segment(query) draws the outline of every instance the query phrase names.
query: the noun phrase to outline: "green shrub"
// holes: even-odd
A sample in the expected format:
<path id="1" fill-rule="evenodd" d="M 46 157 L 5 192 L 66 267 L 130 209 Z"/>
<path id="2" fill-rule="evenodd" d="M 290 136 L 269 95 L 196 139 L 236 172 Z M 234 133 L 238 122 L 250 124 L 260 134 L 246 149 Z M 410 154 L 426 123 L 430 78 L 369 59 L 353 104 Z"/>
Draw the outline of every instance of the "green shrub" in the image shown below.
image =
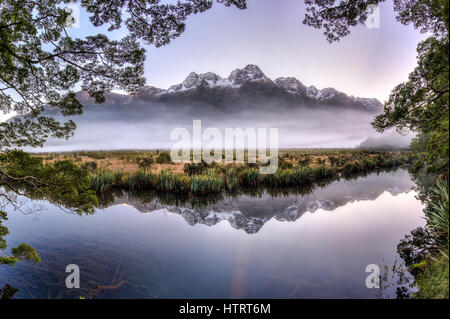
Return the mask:
<path id="1" fill-rule="evenodd" d="M 96 171 L 98 167 L 97 162 L 93 161 L 89 161 L 91 162 L 86 162 L 81 165 L 81 169 L 82 168 L 90 172 L 92 172 Z"/>
<path id="2" fill-rule="evenodd" d="M 136 158 L 137 163 L 139 167 L 139 168 L 146 169 L 150 168 L 154 162 L 153 157 L 145 157 L 143 158 Z"/>
<path id="3" fill-rule="evenodd" d="M 283 169 L 281 170 L 292 168 L 293 166 L 293 164 L 291 162 L 287 161 L 283 158 L 282 159 L 279 155 L 278 165 L 278 169 Z"/>
<path id="4" fill-rule="evenodd" d="M 328 159 L 331 165 L 334 166 L 339 166 L 340 162 L 338 157 L 333 156 L 329 156 Z"/>
<path id="5" fill-rule="evenodd" d="M 188 174 L 189 176 L 196 175 L 204 174 L 208 169 L 211 169 L 220 170 L 220 165 L 214 162 L 212 163 L 207 163 L 203 161 L 199 163 L 187 163 L 185 164 L 183 169 L 184 173 Z"/>
<path id="6" fill-rule="evenodd" d="M 306 166 L 310 164 L 311 162 L 311 158 L 307 156 L 306 156 L 302 158 L 301 158 L 298 163 L 302 166 Z"/>
<path id="7" fill-rule="evenodd" d="M 156 162 L 160 164 L 167 163 L 172 163 L 170 155 L 168 152 L 161 152 L 156 159 Z"/>

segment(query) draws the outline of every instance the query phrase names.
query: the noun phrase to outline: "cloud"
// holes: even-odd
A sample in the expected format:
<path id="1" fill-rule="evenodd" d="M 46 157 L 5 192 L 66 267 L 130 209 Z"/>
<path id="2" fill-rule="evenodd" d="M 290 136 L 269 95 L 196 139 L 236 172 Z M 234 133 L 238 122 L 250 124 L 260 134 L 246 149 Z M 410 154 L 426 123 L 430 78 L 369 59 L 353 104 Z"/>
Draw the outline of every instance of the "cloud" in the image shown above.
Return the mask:
<path id="1" fill-rule="evenodd" d="M 224 128 L 278 128 L 279 148 L 327 148 L 376 147 L 385 146 L 406 147 L 412 137 L 402 137 L 395 133 L 379 134 L 369 125 L 375 115 L 366 112 L 340 108 L 336 106 L 321 107 L 301 106 L 293 108 L 275 100 L 265 105 L 248 104 L 224 107 L 193 103 L 173 104 L 152 103 L 144 100 L 133 100 L 132 102 L 112 101 L 99 105 L 90 105 L 85 108 L 83 115 L 73 118 L 78 126 L 74 136 L 68 140 L 49 139 L 43 149 L 34 149 L 34 151 L 59 151 L 113 149 L 170 149 L 175 142 L 170 140 L 170 131 L 175 128 L 186 128 L 192 136 L 192 128 L 193 120 L 201 120 L 203 130 L 209 127 L 219 128 L 224 136 Z"/>
<path id="2" fill-rule="evenodd" d="M 359 146 L 359 148 L 366 149 L 387 149 L 385 150 L 394 149 L 407 149 L 411 141 L 415 134 L 410 134 L 405 136 L 398 133 L 394 130 L 391 130 L 376 136 L 372 136 L 365 139 Z"/>

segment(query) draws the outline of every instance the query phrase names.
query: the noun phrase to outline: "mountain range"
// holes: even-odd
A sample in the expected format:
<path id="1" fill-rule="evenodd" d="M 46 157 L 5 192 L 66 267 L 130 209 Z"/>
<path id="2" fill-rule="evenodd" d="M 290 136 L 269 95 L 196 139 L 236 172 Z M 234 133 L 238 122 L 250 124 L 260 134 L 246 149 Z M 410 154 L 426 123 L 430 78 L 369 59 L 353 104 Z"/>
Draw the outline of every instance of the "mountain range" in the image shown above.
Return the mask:
<path id="1" fill-rule="evenodd" d="M 84 149 L 168 149 L 175 143 L 170 138 L 171 131 L 175 128 L 185 128 L 191 131 L 193 120 L 201 120 L 202 127 L 213 127 L 223 131 L 227 128 L 278 128 L 279 148 L 355 147 L 370 137 L 378 139 L 380 135 L 371 126 L 374 116 L 382 111 L 382 104 L 377 99 L 350 96 L 333 88 L 325 88 L 320 90 L 313 86 L 306 86 L 294 77 L 281 77 L 273 80 L 267 77 L 258 66 L 250 64 L 241 69 L 233 70 L 228 77 L 224 78 L 212 72 L 200 73 L 191 72 L 182 83 L 172 85 L 167 90 L 146 85 L 138 92 L 132 95 L 110 92 L 105 94 L 105 102 L 97 105 L 86 91 L 79 91 L 76 96 L 84 106 L 82 116 L 68 117 L 77 123 L 76 135 L 68 140 L 49 139 L 44 146 L 46 151 L 64 151 Z M 47 106 L 44 112 L 60 121 L 66 121 L 57 108 Z M 409 142 L 388 137 L 388 141 L 395 147 L 399 144 Z"/>
<path id="2" fill-rule="evenodd" d="M 153 86 L 146 86 L 133 96 L 108 93 L 106 97 L 106 102 L 128 103 L 139 100 L 144 100 L 148 102 L 177 105 L 190 103 L 211 105 L 216 108 L 234 109 L 243 107 L 264 108 L 268 105 L 277 105 L 288 108 L 309 107 L 335 107 L 359 110 L 375 113 L 381 111 L 382 105 L 376 98 L 365 98 L 349 96 L 330 87 L 319 90 L 314 86 L 307 87 L 294 77 L 281 77 L 274 80 L 267 77 L 258 66 L 250 64 L 243 68 L 232 71 L 227 78 L 223 78 L 216 74 L 211 72 L 199 74 L 191 72 L 182 83 L 173 85 L 166 89 L 157 88 Z M 84 104 L 88 104 L 92 101 L 86 92 L 79 92 L 78 97 Z"/>

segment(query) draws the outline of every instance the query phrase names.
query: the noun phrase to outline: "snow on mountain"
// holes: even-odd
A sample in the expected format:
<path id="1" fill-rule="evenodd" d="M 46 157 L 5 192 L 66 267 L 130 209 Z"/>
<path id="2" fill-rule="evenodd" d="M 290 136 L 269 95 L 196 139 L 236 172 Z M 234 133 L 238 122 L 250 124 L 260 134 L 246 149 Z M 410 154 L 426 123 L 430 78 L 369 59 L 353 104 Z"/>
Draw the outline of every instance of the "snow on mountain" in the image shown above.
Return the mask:
<path id="1" fill-rule="evenodd" d="M 227 79 L 236 85 L 241 85 L 249 81 L 260 80 L 268 80 L 268 79 L 260 69 L 258 66 L 250 64 L 246 66 L 242 69 L 237 69 L 231 72 L 231 73 Z"/>
<path id="2" fill-rule="evenodd" d="M 297 79 L 293 77 L 281 77 L 274 80 L 275 84 L 279 87 L 291 93 L 298 94 L 306 95 L 307 91 L 306 87 Z"/>
<path id="3" fill-rule="evenodd" d="M 197 88 L 200 86 L 213 88 L 214 87 L 223 87 L 238 88 L 248 81 L 261 80 L 269 80 L 259 68 L 257 65 L 247 65 L 245 68 L 232 71 L 228 78 L 223 78 L 213 72 L 209 72 L 201 74 L 191 72 L 183 82 L 179 84 L 173 85 L 166 91 L 169 93 L 186 91 Z"/>
<path id="4" fill-rule="evenodd" d="M 336 96 L 339 92 L 333 88 L 325 88 L 321 90 L 319 90 L 317 95 L 316 98 L 322 101 L 324 101 L 332 98 Z"/>
<path id="5" fill-rule="evenodd" d="M 367 98 L 355 97 L 351 96 L 352 99 L 357 102 L 361 103 L 365 106 L 367 110 L 372 111 L 378 111 L 382 105 L 381 104 L 379 100 L 375 98 Z"/>
<path id="6" fill-rule="evenodd" d="M 232 112 L 244 109 L 256 108 L 260 110 L 281 109 L 291 110 L 299 108 L 341 108 L 376 113 L 382 111 L 382 105 L 376 98 L 365 98 L 350 96 L 333 88 L 326 88 L 319 90 L 314 86 L 307 87 L 294 77 L 279 77 L 273 81 L 264 74 L 258 66 L 250 64 L 241 69 L 234 70 L 228 77 L 224 78 L 212 72 L 198 74 L 192 71 L 182 83 L 170 86 L 167 90 L 147 85 L 134 95 L 110 93 L 105 92 L 106 104 L 95 104 L 93 99 L 86 90 L 77 92 L 77 97 L 81 103 L 87 106 L 86 111 L 92 110 L 97 112 L 104 109 L 105 114 L 103 118 L 122 117 L 112 113 L 122 113 L 125 105 L 133 105 L 130 107 L 144 113 L 151 109 L 146 105 L 150 105 L 158 110 L 173 106 L 192 105 L 201 105 L 210 107 L 217 110 Z M 54 115 L 59 114 L 59 108 L 47 106 L 46 113 Z"/>
<path id="7" fill-rule="evenodd" d="M 152 86 L 146 86 L 140 90 L 136 95 L 139 96 L 154 96 L 167 92 L 166 90 Z"/>
<path id="8" fill-rule="evenodd" d="M 313 98 L 317 98 L 317 96 L 319 91 L 318 90 L 315 86 L 309 86 L 307 89 L 306 94 L 308 97 Z"/>
<path id="9" fill-rule="evenodd" d="M 248 97 L 253 92 L 258 93 L 265 92 L 265 97 L 274 95 L 278 96 L 290 97 L 307 104 L 315 104 L 352 106 L 372 112 L 376 112 L 380 110 L 382 105 L 377 99 L 371 98 L 364 98 L 349 96 L 330 87 L 319 90 L 314 86 L 307 87 L 294 77 L 279 77 L 273 81 L 265 75 L 257 65 L 249 64 L 243 68 L 232 71 L 228 77 L 224 78 L 212 72 L 198 74 L 192 71 L 182 83 L 176 84 L 171 86 L 166 90 L 160 89 L 153 87 L 145 87 L 140 95 L 145 95 L 156 98 L 162 97 L 171 99 L 172 95 L 179 96 L 187 96 L 191 98 L 195 97 L 198 89 L 210 89 L 208 96 L 210 100 L 217 93 L 221 100 L 227 100 L 227 92 L 231 92 L 230 96 L 239 96 L 239 90 L 244 89 Z M 198 98 L 205 97 L 205 90 Z M 222 90 L 220 94 L 218 90 Z"/>
<path id="10" fill-rule="evenodd" d="M 315 189 L 314 194 L 305 194 L 301 196 L 289 195 L 275 201 L 272 197 L 266 194 L 260 197 L 249 197 L 245 195 L 237 198 L 226 196 L 219 201 L 195 208 L 188 204 L 184 205 L 174 204 L 163 204 L 158 198 L 151 201 L 141 201 L 131 194 L 125 192 L 114 200 L 114 205 L 125 204 L 133 207 L 143 213 L 160 213 L 179 214 L 190 225 L 202 224 L 209 226 L 213 226 L 223 221 L 228 222 L 234 229 L 241 229 L 250 234 L 254 234 L 260 231 L 264 224 L 273 219 L 280 222 L 293 222 L 299 219 L 306 213 L 314 213 L 320 210 L 331 212 L 352 202 L 372 200 L 387 192 L 395 196 L 401 193 L 409 193 L 412 183 L 409 178 L 401 179 L 404 183 L 398 184 L 399 177 L 387 174 L 381 184 L 375 173 L 353 183 L 343 183 L 336 181 L 324 188 Z M 408 173 L 404 171 L 405 176 L 406 178 Z"/>

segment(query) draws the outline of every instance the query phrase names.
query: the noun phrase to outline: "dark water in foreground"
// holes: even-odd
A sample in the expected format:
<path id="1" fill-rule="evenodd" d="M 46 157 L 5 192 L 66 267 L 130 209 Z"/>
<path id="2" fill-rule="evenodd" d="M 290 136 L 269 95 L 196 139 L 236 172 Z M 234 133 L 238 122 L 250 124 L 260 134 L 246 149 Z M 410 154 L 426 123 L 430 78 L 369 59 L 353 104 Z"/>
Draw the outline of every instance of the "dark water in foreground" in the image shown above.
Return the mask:
<path id="1" fill-rule="evenodd" d="M 336 181 L 307 195 L 270 196 L 266 194 L 260 197 L 242 196 L 227 198 L 202 208 L 193 208 L 164 204 L 156 198 L 147 203 L 128 194 L 116 199 L 110 207 L 98 211 L 93 215 L 82 217 L 65 212 L 44 202 L 36 203 L 44 210 L 28 215 L 11 211 L 5 224 L 12 233 L 6 237 L 9 248 L 25 242 L 34 246 L 43 260 L 40 264 L 20 263 L 14 268 L 0 265 L 0 288 L 6 283 L 19 289 L 13 298 L 77 298 L 81 296 L 97 298 L 369 298 L 375 298 L 377 289 L 367 289 L 365 268 L 369 264 L 383 265 L 401 261 L 396 252 L 396 247 L 402 237 L 416 227 L 424 225 L 422 206 L 411 189 L 415 185 L 405 170 L 392 173 L 373 174 L 350 181 Z M 67 264 L 78 264 L 81 272 L 81 289 L 67 289 L 65 285 L 65 269 Z"/>

